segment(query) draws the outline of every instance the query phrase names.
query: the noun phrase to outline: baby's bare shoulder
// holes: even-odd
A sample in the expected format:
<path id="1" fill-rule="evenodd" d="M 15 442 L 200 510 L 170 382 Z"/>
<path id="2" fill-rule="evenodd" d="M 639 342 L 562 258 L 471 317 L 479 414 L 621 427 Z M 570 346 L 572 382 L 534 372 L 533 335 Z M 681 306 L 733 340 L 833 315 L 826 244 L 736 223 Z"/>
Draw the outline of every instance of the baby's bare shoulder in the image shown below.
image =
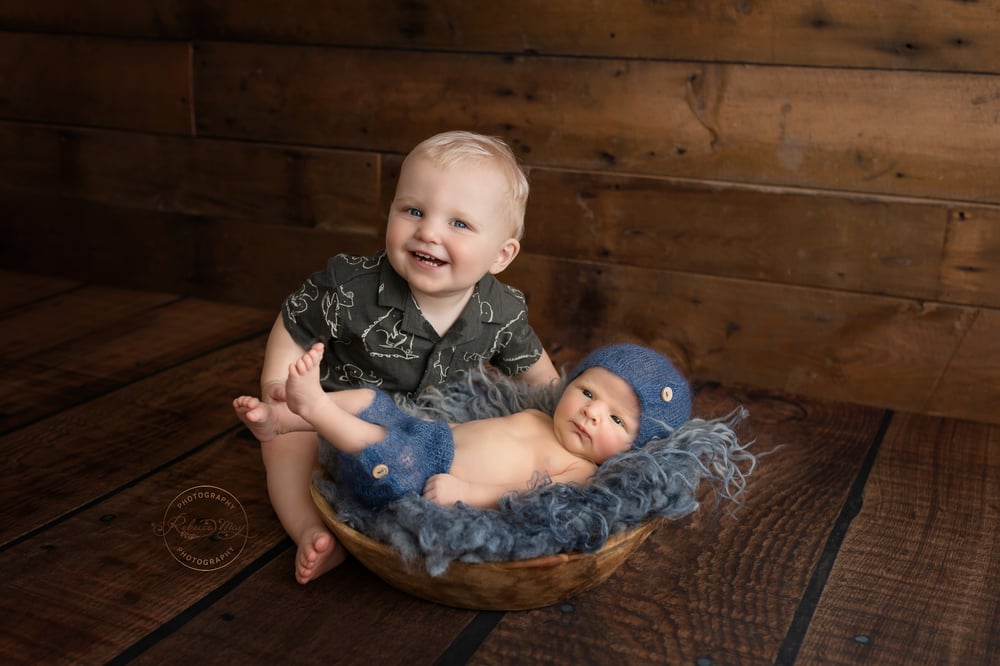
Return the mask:
<path id="1" fill-rule="evenodd" d="M 550 424 L 553 420 L 551 416 L 540 410 L 531 408 L 516 413 L 512 415 L 512 418 L 523 423 L 542 424 Z"/>

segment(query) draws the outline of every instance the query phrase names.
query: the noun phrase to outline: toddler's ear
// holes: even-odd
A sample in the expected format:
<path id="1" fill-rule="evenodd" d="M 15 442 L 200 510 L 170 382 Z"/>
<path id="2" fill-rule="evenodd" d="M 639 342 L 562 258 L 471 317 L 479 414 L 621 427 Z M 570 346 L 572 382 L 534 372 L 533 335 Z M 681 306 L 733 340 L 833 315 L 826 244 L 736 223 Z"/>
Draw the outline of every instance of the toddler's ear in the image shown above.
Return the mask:
<path id="1" fill-rule="evenodd" d="M 518 240 L 514 238 L 509 238 L 504 242 L 499 251 L 496 259 L 490 269 L 490 273 L 496 275 L 503 271 L 514 259 L 518 255 L 520 248 L 520 244 Z"/>

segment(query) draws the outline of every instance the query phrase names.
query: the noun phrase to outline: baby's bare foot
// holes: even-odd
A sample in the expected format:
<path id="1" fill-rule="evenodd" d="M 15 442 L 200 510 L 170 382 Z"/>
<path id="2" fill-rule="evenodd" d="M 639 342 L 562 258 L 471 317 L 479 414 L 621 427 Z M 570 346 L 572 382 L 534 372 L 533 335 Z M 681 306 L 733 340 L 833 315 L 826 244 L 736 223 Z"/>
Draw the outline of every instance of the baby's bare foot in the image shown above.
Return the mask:
<path id="1" fill-rule="evenodd" d="M 296 556 L 296 580 L 301 584 L 305 584 L 317 578 L 326 572 L 342 563 L 346 557 L 346 550 L 333 538 L 332 534 L 324 529 L 319 529 L 303 535 Z"/>
<path id="2" fill-rule="evenodd" d="M 272 405 L 261 402 L 258 398 L 250 396 L 240 396 L 234 400 L 233 405 L 237 415 L 259 442 L 268 442 L 280 434 L 277 415 Z"/>
<path id="3" fill-rule="evenodd" d="M 325 403 L 327 399 L 319 380 L 319 369 L 324 347 L 323 343 L 316 343 L 301 357 L 289 366 L 289 373 L 286 385 L 286 398 L 289 409 L 294 413 L 307 418 L 307 413 L 311 407 L 321 401 Z"/>

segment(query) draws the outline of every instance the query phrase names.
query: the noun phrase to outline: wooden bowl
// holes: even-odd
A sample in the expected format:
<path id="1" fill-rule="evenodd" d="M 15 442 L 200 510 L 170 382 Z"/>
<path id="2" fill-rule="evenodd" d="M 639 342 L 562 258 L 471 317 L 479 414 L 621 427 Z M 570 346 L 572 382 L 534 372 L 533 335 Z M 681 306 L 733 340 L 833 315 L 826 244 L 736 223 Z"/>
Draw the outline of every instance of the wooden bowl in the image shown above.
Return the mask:
<path id="1" fill-rule="evenodd" d="M 426 600 L 455 607 L 479 610 L 523 610 L 556 604 L 596 586 L 605 580 L 638 548 L 660 523 L 660 519 L 650 520 L 624 533 L 610 537 L 602 548 L 593 553 L 574 552 L 514 561 L 473 563 L 454 561 L 440 576 L 431 576 L 420 562 L 406 563 L 399 552 L 390 546 L 370 538 L 337 519 L 334 510 L 319 491 L 313 485 L 312 496 L 326 523 L 345 548 L 367 568 L 389 584 L 405 592 Z"/>

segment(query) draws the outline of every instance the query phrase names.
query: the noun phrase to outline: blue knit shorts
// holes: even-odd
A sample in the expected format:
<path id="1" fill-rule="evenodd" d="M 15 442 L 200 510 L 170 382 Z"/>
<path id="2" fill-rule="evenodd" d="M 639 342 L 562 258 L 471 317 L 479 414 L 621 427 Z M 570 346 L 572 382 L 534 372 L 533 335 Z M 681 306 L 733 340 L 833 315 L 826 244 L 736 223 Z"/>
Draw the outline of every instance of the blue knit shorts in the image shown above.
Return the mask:
<path id="1" fill-rule="evenodd" d="M 370 445 L 357 455 L 340 453 L 339 479 L 366 505 L 374 507 L 399 498 L 410 492 L 421 494 L 427 479 L 435 474 L 449 472 L 454 456 L 454 444 L 451 430 L 446 423 L 439 421 L 426 421 L 402 412 L 387 393 L 375 389 L 375 398 L 370 406 L 358 414 L 359 418 L 383 427 L 388 431 L 384 440 Z"/>

